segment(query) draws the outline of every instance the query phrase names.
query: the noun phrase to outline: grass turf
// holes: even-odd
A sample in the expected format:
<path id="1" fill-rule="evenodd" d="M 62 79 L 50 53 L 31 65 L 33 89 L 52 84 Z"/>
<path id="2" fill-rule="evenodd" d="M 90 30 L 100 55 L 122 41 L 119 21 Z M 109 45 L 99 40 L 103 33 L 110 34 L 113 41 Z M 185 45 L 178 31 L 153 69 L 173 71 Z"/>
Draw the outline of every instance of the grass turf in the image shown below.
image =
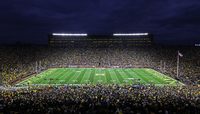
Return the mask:
<path id="1" fill-rule="evenodd" d="M 53 84 L 57 85 L 68 84 L 117 84 L 123 85 L 124 84 L 141 84 L 146 85 L 153 84 L 162 86 L 165 85 L 173 86 L 180 85 L 185 85 L 176 80 L 152 69 L 144 68 L 130 68 L 126 69 L 120 68 L 53 68 L 42 72 L 40 74 L 32 76 L 29 78 L 17 84 L 18 85 L 29 85 L 27 84 L 40 85 Z"/>

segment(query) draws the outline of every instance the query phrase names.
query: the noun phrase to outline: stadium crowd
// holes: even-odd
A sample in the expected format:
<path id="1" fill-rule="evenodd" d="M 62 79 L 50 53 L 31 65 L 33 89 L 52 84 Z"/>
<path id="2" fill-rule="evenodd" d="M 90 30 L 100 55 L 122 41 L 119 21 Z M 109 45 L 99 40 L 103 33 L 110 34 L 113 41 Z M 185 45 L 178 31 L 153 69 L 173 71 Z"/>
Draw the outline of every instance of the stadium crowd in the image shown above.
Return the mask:
<path id="1" fill-rule="evenodd" d="M 76 48 L 54 48 L 41 46 L 35 47 L 29 47 L 0 47 L 0 58 L 1 68 L 2 72 L 1 72 L 4 84 L 9 84 L 27 76 L 28 75 L 53 67 L 68 67 L 72 66 L 95 67 L 114 67 L 116 66 L 124 68 L 136 68 L 140 67 L 143 68 L 145 67 L 152 68 L 179 80 L 187 84 L 192 84 L 196 85 L 199 84 L 200 76 L 200 62 L 199 58 L 200 56 L 200 52 L 198 48 L 192 47 L 185 47 L 180 49 L 173 47 L 172 48 L 166 47 L 137 47 L 129 49 L 127 48 L 86 48 L 82 49 Z M 179 50 L 185 56 L 180 58 L 180 73 L 179 77 L 176 76 L 176 72 L 177 50 Z"/>
<path id="2" fill-rule="evenodd" d="M 9 90 L 2 90 L 0 96 L 0 111 L 4 113 L 43 113 L 52 114 L 56 113 L 77 114 L 100 114 L 104 113 L 109 114 L 141 114 L 145 113 L 158 114 L 169 114 L 173 113 L 188 114 L 192 113 L 195 114 L 200 114 L 200 87 L 165 87 L 165 90 L 161 87 L 150 86 L 146 87 L 147 86 L 134 87 L 130 86 L 106 85 L 90 85 L 86 86 L 65 86 L 55 87 L 55 86 L 31 88 L 21 88 Z"/>
<path id="3" fill-rule="evenodd" d="M 173 47 L 146 47 L 124 48 L 86 48 L 82 49 L 78 48 L 54 48 L 42 46 L 13 46 L 0 46 L 0 67 L 2 82 L 7 88 L 0 88 L 0 111 L 4 113 L 81 113 L 114 113 L 118 114 L 135 113 L 163 113 L 167 114 L 174 113 L 200 113 L 200 90 L 199 86 L 200 68 L 200 52 L 199 48 L 191 47 L 185 47 L 181 48 Z M 128 68 L 142 68 L 146 67 L 154 69 L 173 77 L 186 84 L 188 86 L 178 87 L 164 87 L 166 88 L 151 86 L 143 86 L 135 87 L 131 86 L 103 85 L 70 86 L 50 87 L 26 87 L 22 88 L 8 87 L 8 85 L 11 85 L 31 74 L 38 73 L 46 69 L 53 67 L 72 67 L 70 66 L 85 67 L 116 67 Z M 176 67 L 177 49 L 184 55 L 180 59 L 180 74 L 178 78 L 176 75 Z"/>

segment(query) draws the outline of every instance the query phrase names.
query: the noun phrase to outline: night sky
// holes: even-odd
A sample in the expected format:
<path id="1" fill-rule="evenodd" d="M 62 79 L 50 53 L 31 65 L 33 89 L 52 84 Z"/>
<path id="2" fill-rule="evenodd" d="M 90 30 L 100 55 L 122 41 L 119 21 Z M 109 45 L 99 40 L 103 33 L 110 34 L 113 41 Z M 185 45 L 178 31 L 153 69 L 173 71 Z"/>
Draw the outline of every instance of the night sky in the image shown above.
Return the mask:
<path id="1" fill-rule="evenodd" d="M 200 0 L 6 0 L 0 2 L 0 43 L 13 43 L 17 42 L 30 43 L 37 43 L 42 44 L 47 43 L 47 37 L 48 33 L 58 32 L 71 33 L 105 34 L 110 34 L 118 32 L 134 33 L 143 32 L 149 32 L 154 34 L 155 39 L 157 43 L 164 44 L 186 44 L 193 45 L 196 43 L 200 43 Z"/>

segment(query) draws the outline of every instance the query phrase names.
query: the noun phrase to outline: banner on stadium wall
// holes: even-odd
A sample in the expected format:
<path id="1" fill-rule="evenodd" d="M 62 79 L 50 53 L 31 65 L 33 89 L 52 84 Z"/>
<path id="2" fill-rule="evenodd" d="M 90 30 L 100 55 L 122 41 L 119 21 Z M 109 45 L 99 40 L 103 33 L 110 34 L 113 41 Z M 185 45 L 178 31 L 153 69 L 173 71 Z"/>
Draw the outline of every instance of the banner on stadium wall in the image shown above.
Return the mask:
<path id="1" fill-rule="evenodd" d="M 77 68 L 79 66 L 75 65 L 70 65 L 67 67 L 72 68 Z"/>
<path id="2" fill-rule="evenodd" d="M 119 66 L 112 66 L 112 68 L 119 68 Z"/>

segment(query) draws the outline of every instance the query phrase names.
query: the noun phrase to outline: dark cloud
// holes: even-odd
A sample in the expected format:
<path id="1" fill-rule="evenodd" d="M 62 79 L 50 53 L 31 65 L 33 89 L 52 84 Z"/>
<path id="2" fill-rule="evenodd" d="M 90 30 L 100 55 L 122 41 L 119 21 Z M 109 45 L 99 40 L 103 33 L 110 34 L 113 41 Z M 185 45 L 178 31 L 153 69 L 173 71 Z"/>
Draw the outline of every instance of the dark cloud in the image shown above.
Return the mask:
<path id="1" fill-rule="evenodd" d="M 187 43 L 192 44 L 196 42 L 200 39 L 200 4 L 199 0 L 164 0 L 166 1 L 156 0 L 151 1 L 149 0 L 90 0 L 34 0 L 30 1 L 24 0 L 11 0 L 7 1 L 1 1 L 0 8 L 1 6 L 0 15 L 1 13 L 0 23 L 1 27 L 0 42 L 12 42 L 19 41 L 35 43 L 46 43 L 47 39 L 47 34 L 54 32 L 85 32 L 95 34 L 106 34 L 116 32 L 150 32 L 155 34 L 155 38 L 158 43 L 170 43 L 174 44 L 178 42 L 178 43 L 182 44 Z"/>

